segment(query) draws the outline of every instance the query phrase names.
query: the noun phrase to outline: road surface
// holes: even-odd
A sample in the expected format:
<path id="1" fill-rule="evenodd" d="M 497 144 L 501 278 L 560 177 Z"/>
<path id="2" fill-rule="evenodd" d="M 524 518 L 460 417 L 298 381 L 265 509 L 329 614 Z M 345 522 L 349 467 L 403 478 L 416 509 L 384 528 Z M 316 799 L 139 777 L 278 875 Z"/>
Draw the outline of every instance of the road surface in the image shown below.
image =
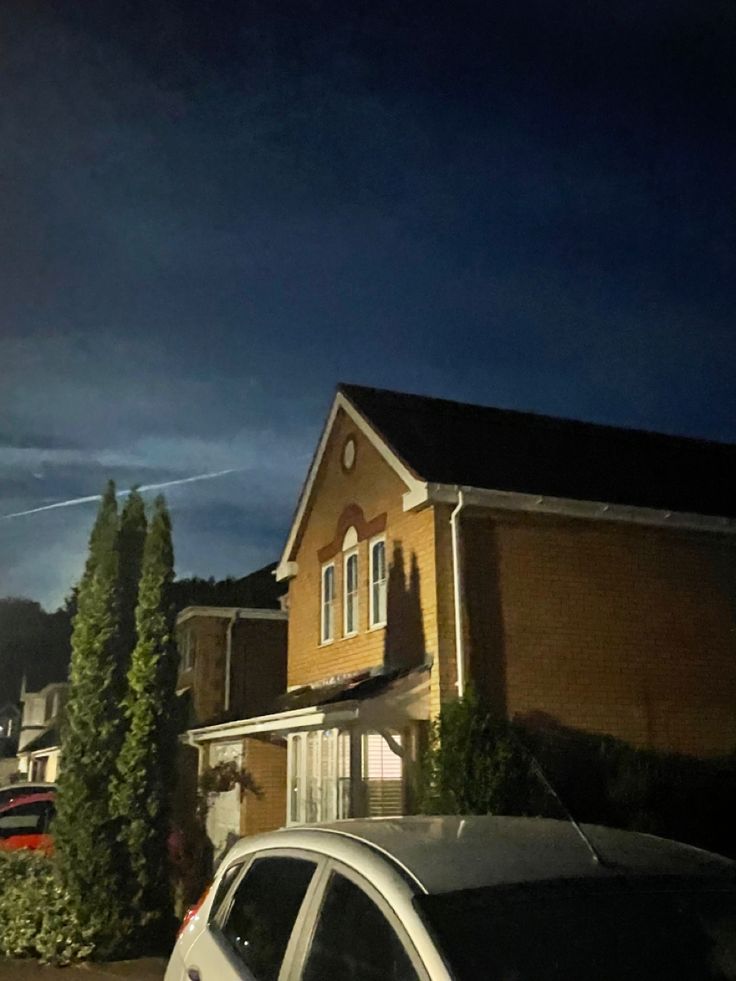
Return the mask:
<path id="1" fill-rule="evenodd" d="M 0 960 L 0 981 L 114 981 L 114 979 L 130 979 L 130 981 L 162 981 L 166 964 L 165 960 L 157 958 L 142 959 L 104 964 L 83 964 L 71 967 L 59 968 L 39 965 L 37 962 L 28 960 Z"/>

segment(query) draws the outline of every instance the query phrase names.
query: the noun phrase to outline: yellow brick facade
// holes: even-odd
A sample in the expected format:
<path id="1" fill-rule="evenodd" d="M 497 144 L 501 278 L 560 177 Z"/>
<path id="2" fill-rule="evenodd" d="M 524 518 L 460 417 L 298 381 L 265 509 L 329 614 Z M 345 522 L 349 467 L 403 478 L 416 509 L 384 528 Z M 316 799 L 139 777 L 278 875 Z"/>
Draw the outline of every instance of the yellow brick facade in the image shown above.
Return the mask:
<path id="1" fill-rule="evenodd" d="M 300 536 L 291 557 L 298 564 L 298 573 L 289 583 L 288 685 L 293 687 L 311 684 L 381 666 L 386 658 L 421 663 L 427 656 L 436 658 L 438 643 L 434 513 L 431 508 L 416 513 L 404 512 L 402 498 L 408 487 L 345 413 L 339 411 L 315 480 Z M 388 628 L 369 629 L 369 536 L 359 540 L 358 629 L 356 636 L 344 637 L 344 574 L 343 553 L 339 543 L 345 522 L 340 519 L 346 512 L 361 514 L 366 525 L 385 526 L 388 573 Z M 338 547 L 334 557 L 336 588 L 334 640 L 323 645 L 320 641 L 322 569 L 325 563 L 324 552 L 337 542 Z M 356 450 L 353 468 L 346 471 L 341 462 L 343 448 L 348 437 L 355 441 Z"/>
<path id="2" fill-rule="evenodd" d="M 258 793 L 244 792 L 241 801 L 241 835 L 251 835 L 276 830 L 284 825 L 286 817 L 287 779 L 287 757 L 285 740 L 270 740 L 266 738 L 250 737 L 243 740 L 244 758 L 244 765 L 253 779 Z"/>
<path id="3" fill-rule="evenodd" d="M 567 520 L 545 516 L 484 513 L 464 516 L 465 636 L 472 674 L 507 716 L 553 722 L 575 729 L 610 734 L 640 747 L 704 756 L 731 753 L 736 747 L 736 553 L 733 536 L 601 521 Z"/>

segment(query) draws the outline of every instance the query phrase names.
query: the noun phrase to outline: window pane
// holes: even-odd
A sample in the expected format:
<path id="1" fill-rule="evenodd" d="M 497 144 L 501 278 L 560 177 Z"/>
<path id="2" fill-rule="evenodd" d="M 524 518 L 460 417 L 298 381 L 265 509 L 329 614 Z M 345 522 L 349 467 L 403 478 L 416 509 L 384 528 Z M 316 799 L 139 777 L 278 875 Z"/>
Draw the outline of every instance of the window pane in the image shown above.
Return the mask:
<path id="1" fill-rule="evenodd" d="M 372 624 L 383 624 L 386 620 L 386 575 L 385 552 L 385 541 L 378 541 L 372 546 L 371 557 L 371 620 Z"/>
<path id="2" fill-rule="evenodd" d="M 289 747 L 291 758 L 290 820 L 296 822 L 302 820 L 301 801 L 304 791 L 302 784 L 302 735 L 295 735 L 290 738 Z"/>
<path id="3" fill-rule="evenodd" d="M 340 732 L 338 740 L 337 779 L 338 783 L 337 818 L 346 818 L 350 816 L 350 734 L 346 732 Z"/>
<path id="4" fill-rule="evenodd" d="M 345 629 L 346 633 L 354 633 L 357 629 L 357 600 L 358 578 L 358 557 L 356 553 L 348 557 L 345 564 Z"/>
<path id="5" fill-rule="evenodd" d="M 324 821 L 334 820 L 336 816 L 336 756 L 337 730 L 327 730 L 322 733 L 321 760 L 321 804 L 319 820 Z"/>
<path id="6" fill-rule="evenodd" d="M 368 816 L 387 816 L 401 814 L 403 809 L 402 758 L 394 753 L 384 738 L 379 733 L 370 733 L 364 736 L 363 751 L 363 776 L 365 784 Z M 401 745 L 402 741 L 400 734 L 393 734 L 394 741 Z"/>
<path id="7" fill-rule="evenodd" d="M 325 641 L 333 639 L 333 614 L 335 583 L 334 576 L 334 566 L 328 566 L 323 570 L 322 577 L 322 587 L 321 640 Z"/>
<path id="8" fill-rule="evenodd" d="M 303 975 L 304 981 L 325 981 L 329 979 L 348 979 L 352 981 L 416 981 L 418 976 L 401 941 L 382 913 L 364 891 L 342 875 L 334 873 L 330 879 Z"/>
<path id="9" fill-rule="evenodd" d="M 357 589 L 357 555 L 351 555 L 347 562 L 347 573 L 348 591 L 353 592 Z"/>
<path id="10" fill-rule="evenodd" d="M 51 810 L 47 802 L 35 802 L 30 804 L 23 805 L 11 809 L 0 817 L 0 837 L 10 837 L 16 835 L 40 833 L 44 831 L 48 822 L 48 816 Z"/>
<path id="11" fill-rule="evenodd" d="M 311 823 L 319 819 L 319 747 L 319 732 L 310 732 L 307 737 L 306 778 L 306 794 L 305 821 Z"/>
<path id="12" fill-rule="evenodd" d="M 315 868 L 313 863 L 299 859 L 279 857 L 256 859 L 237 889 L 230 912 L 223 928 L 223 934 L 236 955 L 253 974 L 257 981 L 276 981 L 297 915 Z"/>
<path id="13" fill-rule="evenodd" d="M 210 910 L 210 921 L 214 919 L 229 889 L 243 866 L 242 862 L 234 864 L 227 869 L 222 876 L 218 884 Z"/>

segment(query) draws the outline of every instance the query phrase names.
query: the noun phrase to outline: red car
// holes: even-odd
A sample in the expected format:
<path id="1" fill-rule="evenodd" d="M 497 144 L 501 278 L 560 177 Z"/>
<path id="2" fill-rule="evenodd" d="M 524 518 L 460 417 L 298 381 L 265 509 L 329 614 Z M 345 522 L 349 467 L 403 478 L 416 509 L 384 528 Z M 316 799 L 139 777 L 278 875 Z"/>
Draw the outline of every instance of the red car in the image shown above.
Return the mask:
<path id="1" fill-rule="evenodd" d="M 26 794 L 14 798 L 11 802 L 0 805 L 0 851 L 14 851 L 20 849 L 33 849 L 49 854 L 53 851 L 53 840 L 49 832 L 49 827 L 55 812 L 55 793 L 46 791 Z"/>

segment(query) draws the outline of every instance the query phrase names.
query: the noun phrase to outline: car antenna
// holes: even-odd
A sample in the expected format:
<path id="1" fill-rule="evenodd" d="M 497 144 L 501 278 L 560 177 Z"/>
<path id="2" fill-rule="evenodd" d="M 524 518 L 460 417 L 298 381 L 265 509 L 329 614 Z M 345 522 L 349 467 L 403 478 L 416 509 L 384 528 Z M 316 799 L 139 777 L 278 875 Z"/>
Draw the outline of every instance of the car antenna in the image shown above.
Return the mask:
<path id="1" fill-rule="evenodd" d="M 517 741 L 528 756 L 530 760 L 535 773 L 548 791 L 555 799 L 580 838 L 588 850 L 594 863 L 601 866 L 605 867 L 607 864 L 590 839 L 565 804 L 548 778 L 537 758 L 522 742 L 518 735 L 514 734 Z"/>

